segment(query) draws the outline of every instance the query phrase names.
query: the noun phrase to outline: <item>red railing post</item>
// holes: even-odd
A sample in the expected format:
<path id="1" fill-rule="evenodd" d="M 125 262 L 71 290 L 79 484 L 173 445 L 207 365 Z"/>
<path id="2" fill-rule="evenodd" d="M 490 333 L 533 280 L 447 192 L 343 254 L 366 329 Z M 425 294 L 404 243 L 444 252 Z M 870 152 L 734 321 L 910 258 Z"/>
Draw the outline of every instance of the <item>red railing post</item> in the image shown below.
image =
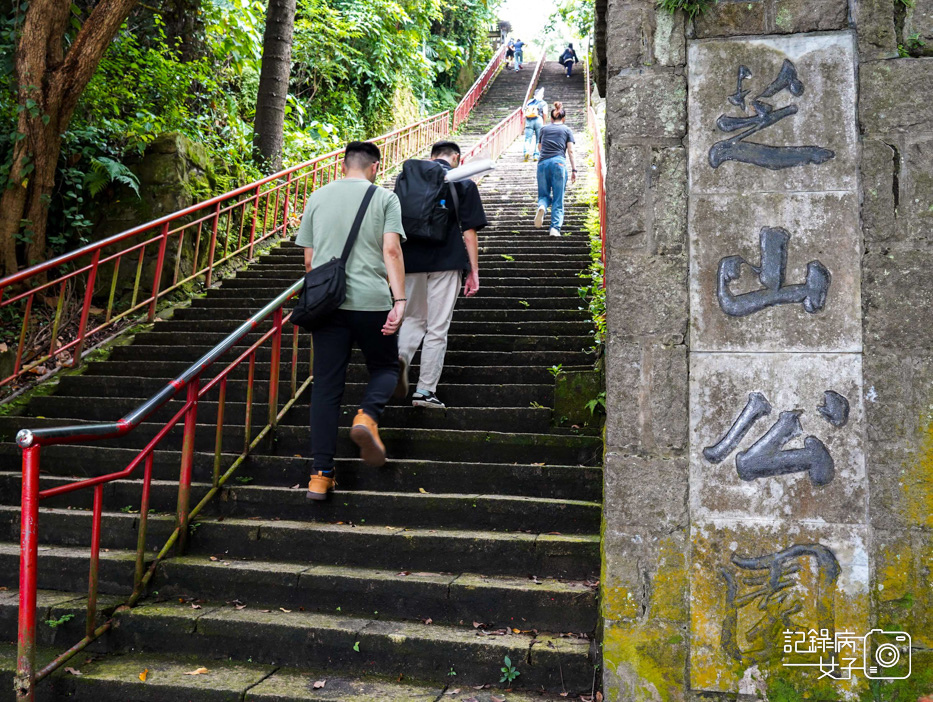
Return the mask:
<path id="1" fill-rule="evenodd" d="M 99 484 L 94 487 L 91 543 L 90 550 L 89 579 L 88 600 L 86 615 L 86 637 L 92 637 L 96 627 L 96 618 L 99 577 L 99 559 L 103 496 L 103 484 Z"/>
<path id="2" fill-rule="evenodd" d="M 274 429 L 277 424 L 279 379 L 280 375 L 280 362 L 281 350 L 283 315 L 281 307 L 274 312 L 273 324 L 275 331 L 272 338 L 272 353 L 270 370 L 269 391 L 269 423 Z"/>
<path id="3" fill-rule="evenodd" d="M 17 669 L 15 685 L 17 702 L 33 702 L 36 670 L 35 665 L 37 591 L 39 473 L 39 445 L 23 449 L 22 480 L 21 533 Z"/>
<path id="4" fill-rule="evenodd" d="M 148 321 L 151 322 L 154 320 L 161 283 L 161 278 L 167 246 L 167 242 L 169 233 L 169 222 L 165 222 L 162 226 L 162 231 L 153 284 L 152 298 L 148 314 Z"/>
<path id="5" fill-rule="evenodd" d="M 287 177 L 285 189 L 285 198 L 283 214 L 283 236 L 288 230 L 288 220 L 290 207 L 291 187 L 293 181 L 291 172 L 289 172 Z"/>
<path id="6" fill-rule="evenodd" d="M 187 400 L 188 408 L 185 415 L 177 508 L 177 526 L 179 530 L 178 545 L 178 553 L 183 554 L 187 546 L 188 528 L 188 519 L 193 462 L 194 456 L 198 398 L 200 383 L 200 378 L 196 377 L 189 382 L 187 394 Z"/>
<path id="7" fill-rule="evenodd" d="M 97 249 L 93 256 L 87 282 L 79 327 L 77 343 L 73 352 L 71 367 L 75 367 L 79 364 L 85 338 L 87 327 L 87 322 L 90 310 L 100 255 L 100 249 Z"/>
<path id="8" fill-rule="evenodd" d="M 254 245 L 257 223 L 258 208 L 261 186 L 257 185 L 255 194 L 253 200 L 253 208 L 252 212 L 250 234 L 248 256 L 249 261 L 253 259 Z"/>

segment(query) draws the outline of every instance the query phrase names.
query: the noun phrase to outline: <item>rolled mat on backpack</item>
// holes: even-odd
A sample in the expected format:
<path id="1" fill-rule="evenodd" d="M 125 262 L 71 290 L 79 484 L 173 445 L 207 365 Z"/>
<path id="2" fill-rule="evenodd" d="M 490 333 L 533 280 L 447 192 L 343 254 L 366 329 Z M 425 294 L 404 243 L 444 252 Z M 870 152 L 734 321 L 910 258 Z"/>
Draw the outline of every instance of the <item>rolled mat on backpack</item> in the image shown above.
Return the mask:
<path id="1" fill-rule="evenodd" d="M 490 159 L 475 159 L 466 164 L 447 171 L 445 180 L 449 182 L 455 182 L 468 179 L 475 176 L 496 169 L 495 163 Z"/>

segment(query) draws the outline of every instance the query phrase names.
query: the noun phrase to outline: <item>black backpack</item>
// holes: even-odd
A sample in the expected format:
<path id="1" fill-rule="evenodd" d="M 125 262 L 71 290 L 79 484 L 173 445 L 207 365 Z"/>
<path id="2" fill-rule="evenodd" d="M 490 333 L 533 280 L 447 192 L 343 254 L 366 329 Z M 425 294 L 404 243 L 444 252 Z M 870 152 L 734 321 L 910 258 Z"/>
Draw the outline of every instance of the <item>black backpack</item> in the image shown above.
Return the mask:
<path id="1" fill-rule="evenodd" d="M 346 299 L 346 263 L 359 232 L 364 216 L 377 189 L 377 185 L 370 185 L 363 197 L 340 258 L 335 257 L 326 263 L 315 267 L 305 274 L 304 286 L 292 311 L 290 319 L 294 324 L 307 330 L 313 330 L 324 320 L 326 316 L 340 307 Z"/>
<path id="2" fill-rule="evenodd" d="M 401 173 L 396 180 L 394 190 L 400 201 L 403 227 L 408 241 L 441 245 L 446 243 L 451 216 L 459 228 L 459 202 L 454 184 L 445 182 L 446 170 L 438 162 L 412 159 L 404 161 Z M 447 207 L 448 193 L 451 207 Z"/>

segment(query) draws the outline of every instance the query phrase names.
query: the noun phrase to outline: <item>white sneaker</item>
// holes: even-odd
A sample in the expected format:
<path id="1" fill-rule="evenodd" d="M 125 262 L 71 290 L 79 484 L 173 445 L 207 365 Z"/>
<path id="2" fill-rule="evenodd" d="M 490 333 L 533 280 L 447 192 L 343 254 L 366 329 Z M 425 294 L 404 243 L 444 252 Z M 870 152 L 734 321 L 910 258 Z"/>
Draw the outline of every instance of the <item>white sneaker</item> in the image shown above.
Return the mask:
<path id="1" fill-rule="evenodd" d="M 542 227 L 544 217 L 546 213 L 546 208 L 542 205 L 537 208 L 534 220 L 534 227 L 538 228 Z"/>
<path id="2" fill-rule="evenodd" d="M 557 236 L 557 237 L 561 236 L 561 232 L 557 229 L 553 227 L 551 227 L 549 233 L 550 236 Z"/>

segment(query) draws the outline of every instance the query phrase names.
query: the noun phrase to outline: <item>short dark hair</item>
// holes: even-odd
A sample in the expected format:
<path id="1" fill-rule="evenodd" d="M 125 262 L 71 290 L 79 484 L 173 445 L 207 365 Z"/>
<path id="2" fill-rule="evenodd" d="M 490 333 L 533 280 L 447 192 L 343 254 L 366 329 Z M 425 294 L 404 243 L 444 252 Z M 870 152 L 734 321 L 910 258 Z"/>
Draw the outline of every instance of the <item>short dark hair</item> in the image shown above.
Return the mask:
<path id="1" fill-rule="evenodd" d="M 430 158 L 434 159 L 447 156 L 461 155 L 461 150 L 458 144 L 452 141 L 437 141 L 432 147 Z"/>
<path id="2" fill-rule="evenodd" d="M 352 141 L 347 144 L 344 155 L 344 161 L 348 167 L 352 167 L 358 169 L 364 169 L 381 160 L 381 153 L 378 147 L 374 144 L 370 142 L 360 141 Z"/>

